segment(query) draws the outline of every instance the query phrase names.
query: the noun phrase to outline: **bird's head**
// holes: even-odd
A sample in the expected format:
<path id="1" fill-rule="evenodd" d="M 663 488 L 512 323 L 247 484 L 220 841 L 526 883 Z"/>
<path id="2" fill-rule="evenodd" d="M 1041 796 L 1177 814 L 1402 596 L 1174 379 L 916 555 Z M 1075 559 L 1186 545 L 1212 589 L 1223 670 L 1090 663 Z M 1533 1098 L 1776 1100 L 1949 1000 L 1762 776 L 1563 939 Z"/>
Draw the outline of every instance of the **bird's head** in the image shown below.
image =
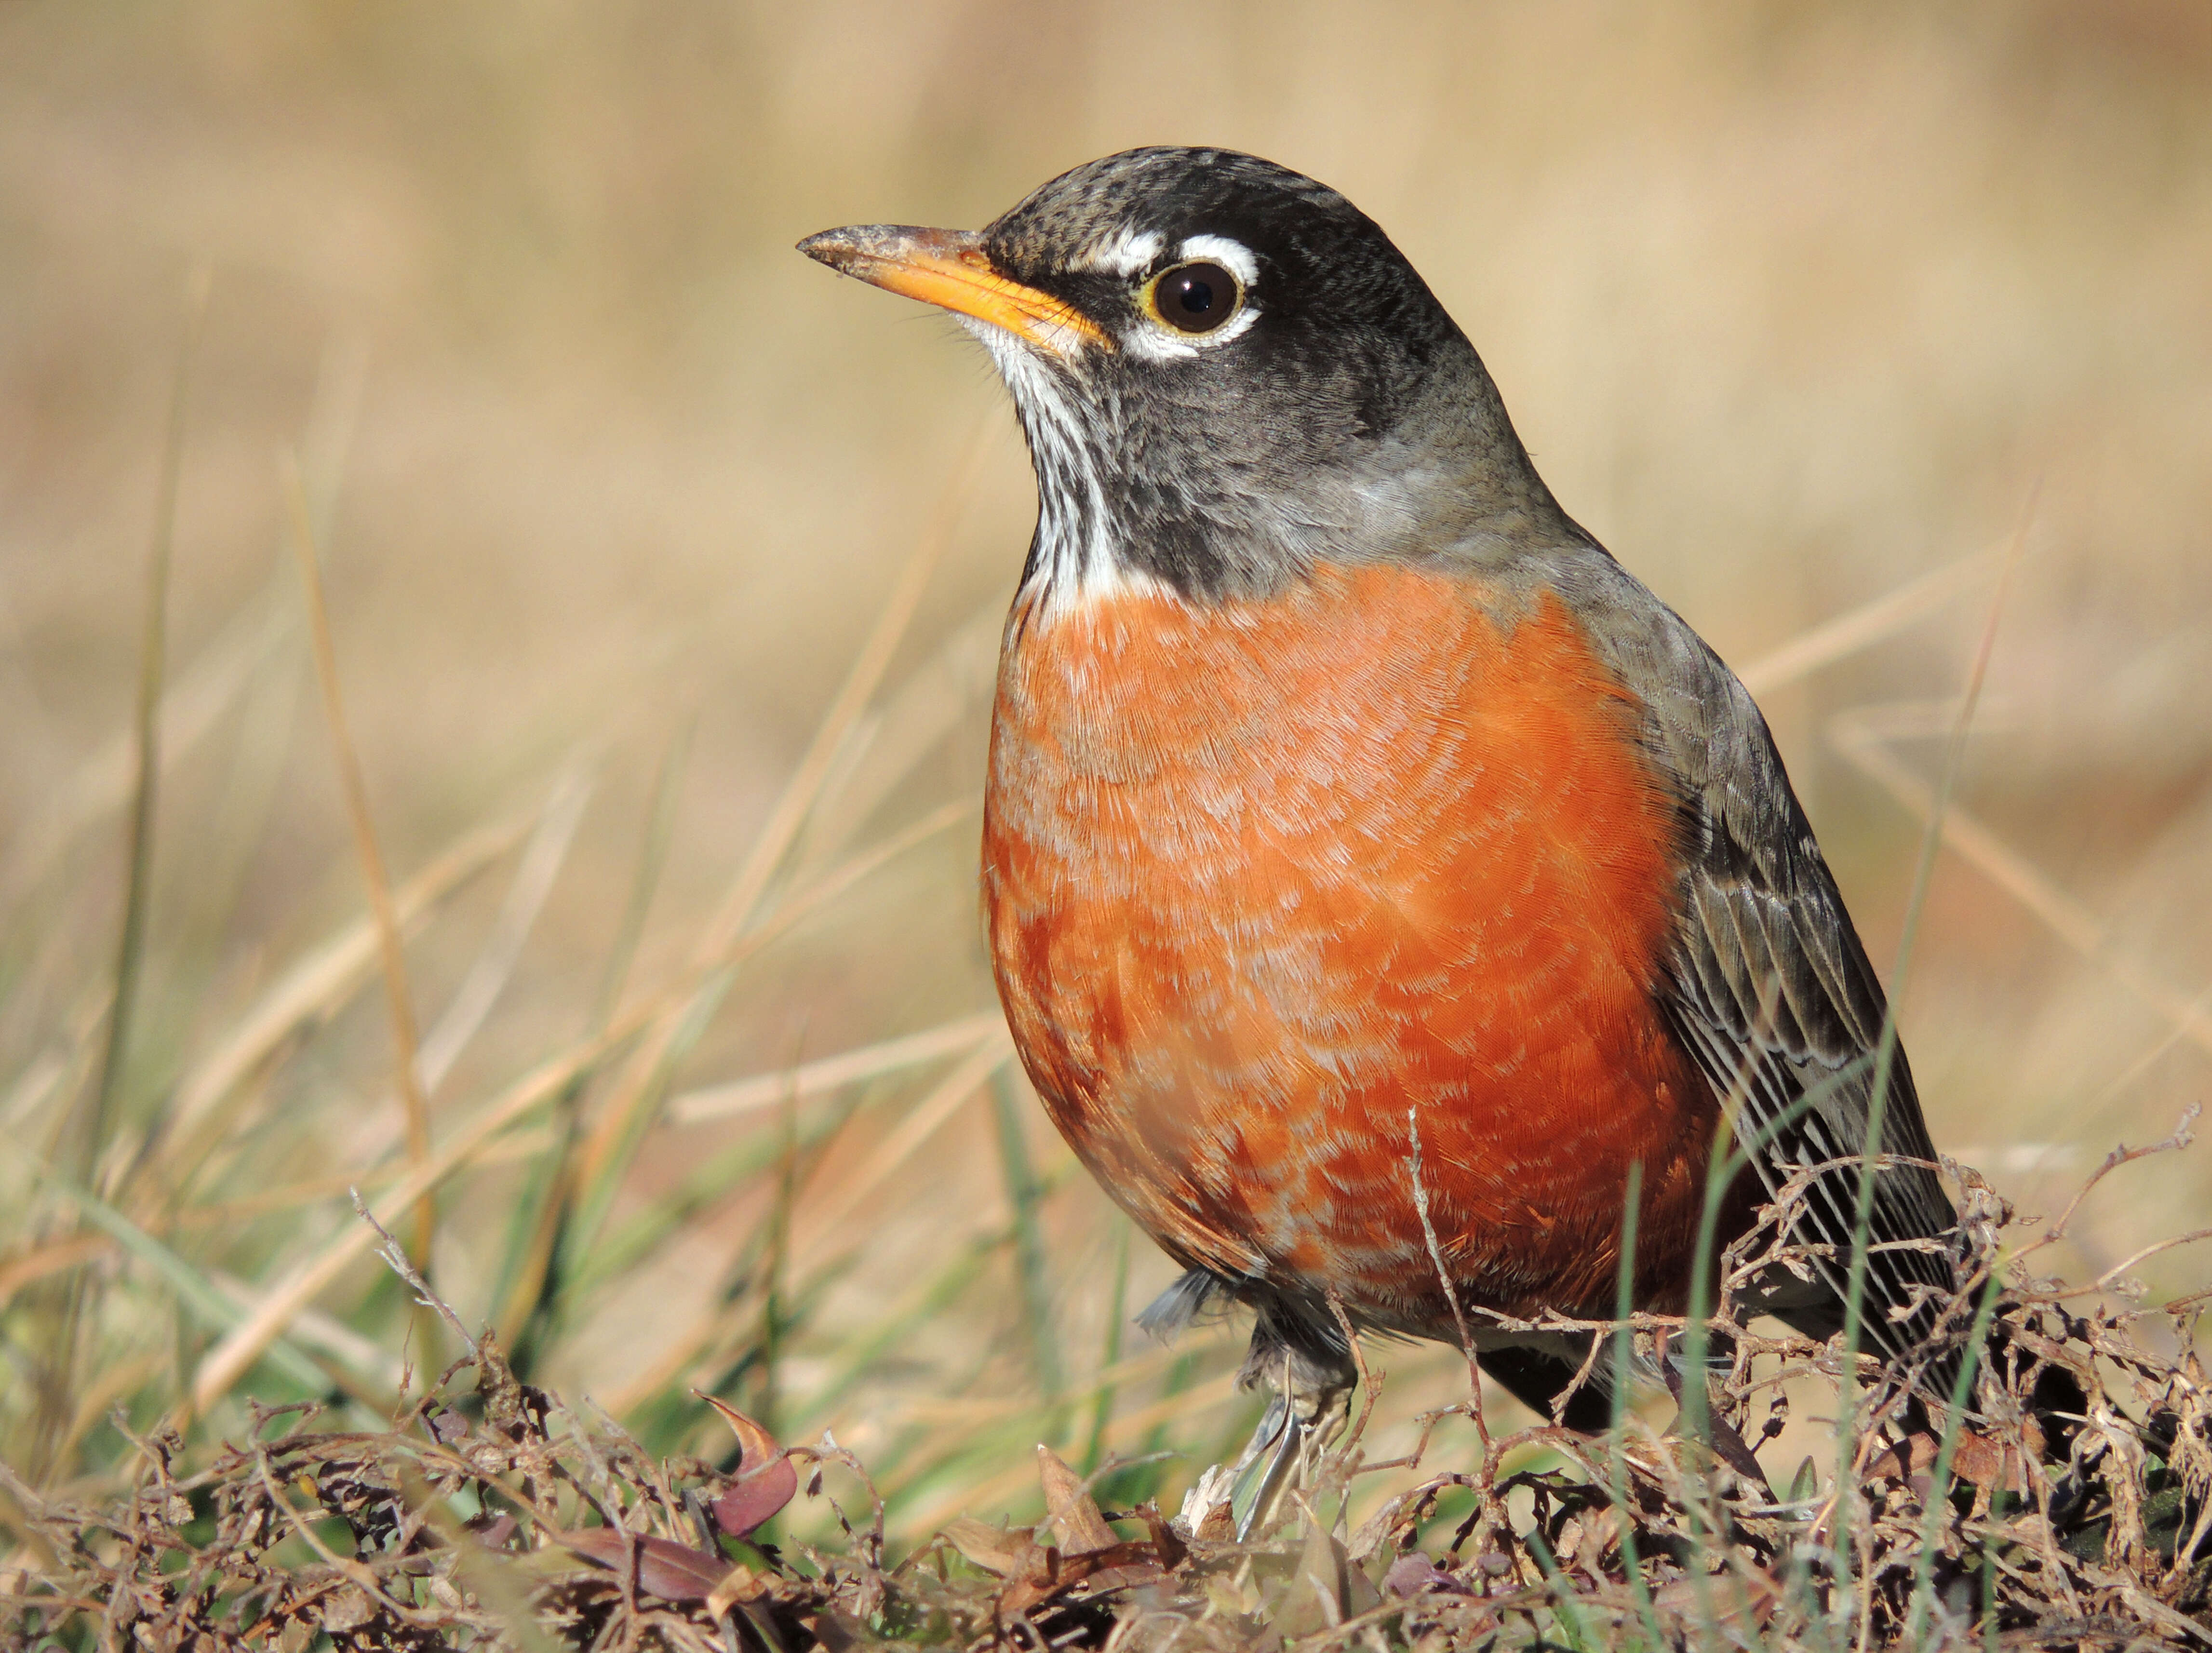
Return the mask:
<path id="1" fill-rule="evenodd" d="M 949 309 L 986 345 L 1014 397 L 1037 475 L 1041 514 L 1027 577 L 1060 596 L 1146 580 L 1198 599 L 1259 593 L 1299 576 L 1315 563 L 1437 556 L 1511 533 L 1553 508 L 1474 351 L 1419 276 L 1379 227 L 1334 190 L 1267 161 L 1219 149 L 1153 148 L 1091 161 L 1052 180 L 979 233 L 867 225 L 827 231 L 799 243 L 800 250 L 847 275 Z"/>

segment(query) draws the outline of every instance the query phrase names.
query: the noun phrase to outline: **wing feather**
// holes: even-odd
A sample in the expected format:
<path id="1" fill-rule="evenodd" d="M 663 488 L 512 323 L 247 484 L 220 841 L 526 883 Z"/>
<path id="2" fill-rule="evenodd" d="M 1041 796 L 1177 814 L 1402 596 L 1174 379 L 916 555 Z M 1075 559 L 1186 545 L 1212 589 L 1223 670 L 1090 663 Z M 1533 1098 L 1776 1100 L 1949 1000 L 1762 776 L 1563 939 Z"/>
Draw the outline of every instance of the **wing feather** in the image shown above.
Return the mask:
<path id="1" fill-rule="evenodd" d="M 1872 1102 L 1887 1006 L 1883 994 L 1760 714 L 1742 684 L 1683 622 L 1613 566 L 1590 580 L 1583 601 L 1605 614 L 1595 634 L 1607 637 L 1623 679 L 1644 703 L 1644 744 L 1677 799 L 1683 860 L 1674 939 L 1657 990 L 1674 1029 L 1717 1096 L 1737 1104 L 1735 1132 L 1770 1196 L 1808 1167 L 1826 1166 L 1811 1182 L 1794 1240 L 1832 1254 L 1816 1262 L 1813 1290 L 1775 1288 L 1774 1311 L 1823 1336 L 1841 1325 L 1862 1168 L 1875 1122 Z M 1949 1291 L 1954 1273 L 1948 1255 L 1914 1247 L 1950 1235 L 1957 1218 L 1937 1175 L 1912 1076 L 1902 1046 L 1892 1042 L 1879 1149 L 1909 1163 L 1884 1165 L 1875 1178 L 1863 1324 L 1868 1348 L 1899 1354 L 1923 1329 L 1906 1310 L 1922 1287 Z"/>

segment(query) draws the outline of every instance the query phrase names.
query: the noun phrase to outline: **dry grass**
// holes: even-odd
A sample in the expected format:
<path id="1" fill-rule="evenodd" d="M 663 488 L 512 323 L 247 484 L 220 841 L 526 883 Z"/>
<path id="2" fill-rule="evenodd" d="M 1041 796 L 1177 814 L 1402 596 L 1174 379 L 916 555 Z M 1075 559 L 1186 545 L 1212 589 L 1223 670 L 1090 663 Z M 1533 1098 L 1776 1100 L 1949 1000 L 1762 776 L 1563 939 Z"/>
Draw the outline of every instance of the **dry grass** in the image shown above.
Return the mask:
<path id="1" fill-rule="evenodd" d="M 1650 1366 L 1687 1344 L 1678 1423 L 1663 1436 L 1618 1404 L 1613 1431 L 1595 1441 L 1544 1422 L 1485 1441 L 1474 1463 L 1437 1474 L 1422 1462 L 1437 1425 L 1469 1402 L 1425 1415 L 1409 1457 L 1372 1462 L 1364 1435 L 1383 1385 L 1370 1371 L 1344 1440 L 1309 1457 L 1303 1482 L 1250 1542 L 1236 1541 L 1225 1494 L 1195 1491 L 1171 1522 L 1154 1505 L 1105 1512 L 1092 1488 L 1127 1473 L 1113 1459 L 1085 1480 L 1047 1445 L 1035 1449 L 1044 1518 L 1021 1527 L 961 1517 L 901 1555 L 886 1545 L 885 1503 L 863 1464 L 825 1431 L 817 1446 L 783 1448 L 756 1420 L 708 1398 L 736 1439 L 726 1465 L 653 1455 L 609 1417 L 521 1383 L 489 1333 L 472 1334 L 374 1222 L 384 1259 L 468 1349 L 384 1431 L 324 1429 L 319 1404 L 248 1405 L 249 1431 L 203 1466 L 173 1424 L 131 1441 L 128 1492 L 91 1502 L 43 1494 L 0 1464 L 26 1544 L 0 1594 L 18 1635 L 50 1645 L 419 1647 L 841 1650 L 872 1642 L 988 1648 L 1334 1650 L 1747 1646 L 1777 1653 L 1832 1653 L 1846 1645 L 2197 1647 L 2212 1642 L 2212 1390 L 2196 1357 L 2159 1354 L 2139 1334 L 2151 1322 L 2193 1340 L 2195 1310 L 2141 1311 L 2125 1280 L 2069 1288 L 2021 1267 L 2061 1238 L 2068 1218 L 2034 1235 L 1972 1173 L 1954 1170 L 1966 1197 L 1960 1288 L 1924 1345 L 1888 1366 L 1740 1321 L 1735 1288 L 1802 1252 L 1783 1243 L 1809 1174 L 1729 1254 L 1711 1321 L 1639 1316 L 1583 1325 Z M 1778 1497 L 1752 1449 L 1780 1436 L 1809 1384 L 1834 1420 L 1834 1474 L 1808 1458 Z M 1929 1366 L 1964 1358 L 1940 1427 L 1907 1404 Z M 1389 1471 L 1422 1477 L 1352 1528 L 1357 1481 Z M 2086 1401 L 2063 1417 L 2035 1405 L 2048 1370 L 2063 1370 Z M 803 1490 L 796 1528 L 835 1526 L 812 1542 L 761 1537 Z M 2163 1146 L 2113 1153 L 2094 1177 L 2189 1142 L 2185 1127 Z"/>
<path id="2" fill-rule="evenodd" d="M 854 219 L 977 222 L 1057 167 L 1134 141 L 1220 139 L 1330 178 L 1389 226 L 1479 343 L 1562 499 L 1739 665 L 1763 698 L 1877 959 L 1905 933 L 1917 843 L 2006 542 L 2036 500 L 1899 1002 L 1936 1138 L 2026 1210 L 2052 1209 L 2110 1141 L 2162 1135 L 2212 1064 L 2212 28 L 2194 0 L 1972 6 L 1583 7 L 568 7 L 499 21 L 464 9 L 238 3 L 157 15 L 33 3 L 0 14 L 0 1444 L 37 1498 L 98 1505 L 173 1427 L 184 1477 L 254 1434 L 250 1407 L 313 1398 L 325 1428 L 384 1432 L 458 1346 L 397 1290 L 345 1200 L 357 1184 L 471 1327 L 493 1325 L 520 1380 L 603 1407 L 648 1460 L 728 1452 L 697 1388 L 802 1441 L 831 1427 L 875 1475 L 895 1548 L 960 1516 L 1036 1517 L 1040 1438 L 1084 1473 L 1171 1450 L 1100 1484 L 1109 1505 L 1176 1499 L 1249 1423 L 1229 1332 L 1161 1351 L 1121 1330 L 1170 1270 L 1077 1173 L 1010 1071 L 980 955 L 971 869 L 989 661 L 1031 505 L 1010 421 L 972 353 L 789 253 L 799 234 Z M 2081 1279 L 2207 1218 L 2202 1154 L 2150 1161 L 2086 1206 L 2039 1268 Z M 1465 1381 L 1451 1352 L 1401 1348 L 1364 1449 L 1399 1458 Z M 420 1046 L 410 1085 L 393 1063 L 395 986 L 356 841 L 374 842 Z M 318 547 L 342 726 L 319 699 L 295 544 Z M 163 438 L 198 266 L 209 271 L 168 488 Z M 1353 1484 L 1352 1528 L 1419 1480 L 1405 1469 Z M 2151 1303 L 2191 1289 L 2186 1253 L 2142 1265 Z M 1428 1461 L 1474 1461 L 1472 1428 L 1446 1419 Z M 350 821 L 332 745 L 342 726 L 365 784 Z M 27 1506 L 0 1498 L 0 1547 L 35 1544 Z M 1771 1449 L 1794 1462 L 1820 1432 L 1796 1421 Z M 836 1523 L 816 1505 L 791 1535 L 828 1542 Z"/>

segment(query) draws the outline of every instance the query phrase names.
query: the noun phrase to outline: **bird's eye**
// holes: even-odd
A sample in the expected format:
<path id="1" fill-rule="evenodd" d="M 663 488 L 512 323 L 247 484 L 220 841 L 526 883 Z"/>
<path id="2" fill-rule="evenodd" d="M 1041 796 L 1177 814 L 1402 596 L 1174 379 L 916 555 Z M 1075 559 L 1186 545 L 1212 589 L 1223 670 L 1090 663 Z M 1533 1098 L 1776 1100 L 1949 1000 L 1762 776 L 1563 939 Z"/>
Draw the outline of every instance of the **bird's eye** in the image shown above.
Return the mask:
<path id="1" fill-rule="evenodd" d="M 1161 321 L 1179 332 L 1200 335 L 1218 328 L 1236 313 L 1241 303 L 1241 291 L 1236 277 L 1220 264 L 1206 262 L 1181 264 L 1164 272 L 1152 282 L 1148 290 L 1152 310 Z"/>

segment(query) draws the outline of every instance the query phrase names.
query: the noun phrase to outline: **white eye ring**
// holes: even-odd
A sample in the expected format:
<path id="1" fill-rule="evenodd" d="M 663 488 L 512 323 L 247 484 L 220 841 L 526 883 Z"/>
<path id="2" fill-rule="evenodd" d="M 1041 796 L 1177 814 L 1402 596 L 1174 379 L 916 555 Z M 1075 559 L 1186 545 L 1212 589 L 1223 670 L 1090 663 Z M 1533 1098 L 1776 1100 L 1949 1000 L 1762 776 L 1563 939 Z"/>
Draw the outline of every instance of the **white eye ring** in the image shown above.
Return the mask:
<path id="1" fill-rule="evenodd" d="M 1243 289 L 1252 289 L 1258 278 L 1258 263 L 1250 250 L 1243 244 L 1227 237 L 1212 234 L 1199 234 L 1186 238 L 1176 248 L 1177 262 L 1205 261 L 1218 264 L 1231 271 Z"/>

